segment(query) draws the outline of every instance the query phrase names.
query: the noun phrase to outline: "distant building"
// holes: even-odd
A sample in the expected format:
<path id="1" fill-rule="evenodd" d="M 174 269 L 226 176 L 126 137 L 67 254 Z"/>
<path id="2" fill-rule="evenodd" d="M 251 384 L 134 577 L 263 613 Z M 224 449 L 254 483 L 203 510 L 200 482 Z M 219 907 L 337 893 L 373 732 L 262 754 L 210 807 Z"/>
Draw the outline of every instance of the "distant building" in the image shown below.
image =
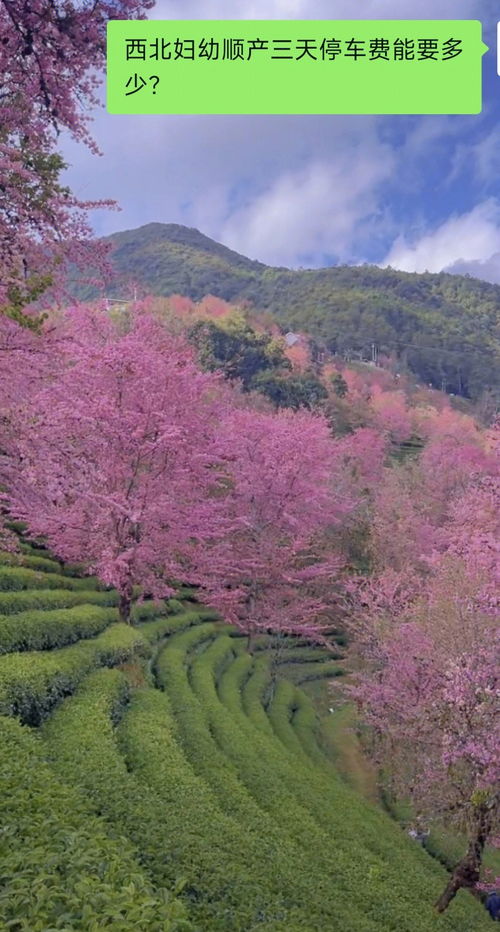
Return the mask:
<path id="1" fill-rule="evenodd" d="M 291 347 L 301 342 L 301 336 L 291 331 L 286 333 L 284 338 L 287 346 Z"/>
<path id="2" fill-rule="evenodd" d="M 106 310 L 108 311 L 112 308 L 121 312 L 126 311 L 131 300 L 124 298 L 119 298 L 105 297 L 104 302 Z"/>

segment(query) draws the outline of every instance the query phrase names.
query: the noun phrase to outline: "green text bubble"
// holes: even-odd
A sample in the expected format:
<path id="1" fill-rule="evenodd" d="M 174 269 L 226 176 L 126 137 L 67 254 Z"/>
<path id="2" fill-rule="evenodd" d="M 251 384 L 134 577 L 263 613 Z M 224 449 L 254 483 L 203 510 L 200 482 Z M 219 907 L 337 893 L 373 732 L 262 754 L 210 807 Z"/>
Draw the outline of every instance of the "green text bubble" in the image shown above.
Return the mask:
<path id="1" fill-rule="evenodd" d="M 108 56 L 107 105 L 112 114 L 461 114 L 480 113 L 482 105 L 482 56 L 488 48 L 482 41 L 482 23 L 470 20 L 330 21 L 185 20 L 175 21 L 109 21 Z"/>

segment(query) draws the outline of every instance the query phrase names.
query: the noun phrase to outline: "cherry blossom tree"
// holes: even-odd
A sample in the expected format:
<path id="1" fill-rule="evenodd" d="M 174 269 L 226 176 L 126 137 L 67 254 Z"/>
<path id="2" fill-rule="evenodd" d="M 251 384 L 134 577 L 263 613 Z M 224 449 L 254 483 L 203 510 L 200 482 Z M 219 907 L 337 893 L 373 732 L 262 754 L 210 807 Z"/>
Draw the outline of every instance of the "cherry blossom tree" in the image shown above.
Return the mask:
<path id="1" fill-rule="evenodd" d="M 402 391 L 383 391 L 378 385 L 374 385 L 372 389 L 371 405 L 374 415 L 374 423 L 376 427 L 389 437 L 394 444 L 398 444 L 408 439 L 412 433 L 412 423 L 411 412 L 408 408 L 405 395 Z"/>
<path id="2" fill-rule="evenodd" d="M 500 489 L 496 437 L 488 437 L 488 450 L 472 455 L 470 442 L 464 443 L 464 462 L 458 462 L 459 481 L 447 487 L 448 497 L 419 541 L 418 533 L 425 530 L 417 510 L 412 514 L 416 529 L 409 545 L 405 538 L 411 535 L 411 522 L 389 522 L 394 544 L 393 551 L 386 550 L 376 575 L 364 579 L 357 590 L 358 610 L 353 627 L 366 667 L 353 691 L 366 722 L 372 727 L 377 759 L 388 767 L 396 795 L 410 797 L 417 812 L 468 831 L 468 847 L 436 904 L 438 911 L 445 910 L 461 886 L 476 892 L 483 886 L 481 871 L 484 848 L 495 837 L 500 811 L 499 705 L 500 693 L 500 632 L 498 628 L 499 591 Z M 407 499 L 402 512 L 409 516 L 412 503 Z"/>
<path id="3" fill-rule="evenodd" d="M 433 819 L 452 821 L 468 833 L 469 841 L 466 853 L 456 866 L 445 889 L 436 904 L 438 911 L 445 910 L 461 886 L 475 890 L 479 881 L 484 848 L 495 832 L 500 814 L 500 770 L 498 754 L 498 703 L 500 696 L 500 631 L 492 625 L 482 627 L 481 638 L 477 631 L 473 641 L 465 642 L 454 625 L 455 646 L 441 636 L 434 636 L 435 616 L 431 627 L 412 622 L 405 622 L 381 634 L 371 655 L 377 674 L 364 675 L 354 692 L 375 735 L 378 761 L 389 764 L 394 790 L 411 799 L 417 812 Z M 464 612 L 457 605 L 456 619 Z"/>
<path id="4" fill-rule="evenodd" d="M 227 458 L 232 478 L 226 501 L 232 530 L 206 550 L 206 558 L 209 566 L 201 595 L 249 636 L 249 647 L 256 632 L 268 630 L 299 633 L 317 638 L 330 624 L 328 616 L 333 606 L 335 581 L 342 562 L 341 556 L 331 549 L 326 553 L 321 534 L 339 522 L 350 507 L 350 502 L 335 494 L 333 482 L 335 448 L 325 419 L 305 412 L 266 413 L 243 408 L 231 412 L 223 425 Z M 325 600 L 325 585 L 330 603 Z"/>
<path id="5" fill-rule="evenodd" d="M 109 19 L 139 19 L 152 4 L 151 0 L 35 0 L 0 0 L 0 309 L 20 318 L 23 307 L 43 292 L 65 259 L 81 263 L 89 260 L 90 231 L 86 218 L 88 209 L 98 205 L 79 202 L 59 179 L 65 164 L 57 151 L 58 137 L 62 131 L 98 151 L 89 133 L 89 113 L 98 103 L 99 76 L 105 65 L 106 24 Z M 91 253 L 94 263 L 102 267 L 103 252 L 93 247 Z"/>
<path id="6" fill-rule="evenodd" d="M 217 439 L 218 425 L 227 405 L 227 389 L 221 387 L 217 376 L 200 371 L 186 342 L 171 335 L 145 311 L 133 310 L 127 323 L 111 319 L 100 312 L 80 309 L 69 313 L 62 329 L 66 340 L 58 348 L 58 359 L 64 354 L 65 367 L 12 412 L 4 471 L 10 514 L 25 521 L 32 535 L 43 536 L 62 559 L 81 563 L 119 591 L 121 618 L 129 620 L 134 585 L 157 597 L 172 594 L 171 579 L 185 579 L 200 543 L 225 527 L 223 518 Z"/>

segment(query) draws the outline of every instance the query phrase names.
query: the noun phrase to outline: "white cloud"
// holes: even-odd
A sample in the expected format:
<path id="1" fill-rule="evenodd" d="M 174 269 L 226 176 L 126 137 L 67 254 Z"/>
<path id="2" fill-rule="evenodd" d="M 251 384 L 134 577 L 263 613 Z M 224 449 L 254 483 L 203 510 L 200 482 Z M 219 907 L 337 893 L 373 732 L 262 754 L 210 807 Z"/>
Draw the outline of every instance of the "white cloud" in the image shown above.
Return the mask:
<path id="1" fill-rule="evenodd" d="M 67 145 L 65 154 L 72 165 L 66 180 L 81 198 L 113 197 L 125 208 L 118 214 L 104 212 L 96 217 L 96 231 L 101 235 L 153 221 L 182 223 L 197 227 L 210 236 L 266 262 L 305 264 L 300 257 L 307 253 L 309 263 L 326 252 L 350 259 L 353 240 L 360 223 L 376 215 L 379 185 L 393 175 L 395 163 L 394 149 L 378 139 L 378 120 L 374 117 L 301 117 L 289 116 L 191 117 L 113 116 L 101 114 L 95 124 L 95 135 L 106 156 L 98 160 L 79 146 Z M 380 230 L 386 226 L 386 217 L 378 218 Z"/>
<path id="2" fill-rule="evenodd" d="M 500 284 L 500 251 L 492 255 L 487 259 L 483 260 L 459 261 L 448 267 L 445 271 L 463 275 L 467 274 L 480 279 L 493 283 Z"/>
<path id="3" fill-rule="evenodd" d="M 384 260 L 379 264 L 383 267 L 389 265 L 395 268 L 411 272 L 438 272 L 443 270 L 466 271 L 470 263 L 477 268 L 477 264 L 490 260 L 493 255 L 500 252 L 500 203 L 494 199 L 487 199 L 469 212 L 461 215 L 453 215 L 431 232 L 426 233 L 410 243 L 404 236 L 399 236 Z"/>
<path id="4" fill-rule="evenodd" d="M 383 255 L 391 238 L 395 236 L 399 190 L 402 199 L 422 197 L 422 211 L 428 207 L 423 187 L 434 153 L 452 152 L 469 133 L 469 121 L 479 121 L 481 117 L 395 117 L 389 129 L 384 117 L 356 116 L 115 116 L 102 111 L 96 115 L 93 131 L 105 157 L 97 159 L 80 146 L 64 141 L 64 155 L 71 166 L 66 181 L 81 199 L 115 198 L 124 208 L 120 213 L 96 212 L 92 218 L 98 236 L 154 221 L 186 223 L 245 253 L 269 263 L 314 265 L 323 262 L 326 254 L 348 262 Z M 161 0 L 151 12 L 153 18 L 374 18 L 416 16 L 414 0 L 365 0 L 353 10 L 352 0 L 167 0 Z M 472 224 L 486 230 L 483 250 L 462 251 L 453 240 L 453 226 L 466 220 L 456 216 L 433 232 L 426 232 L 416 241 L 402 237 L 395 242 L 385 261 L 433 264 L 437 241 L 443 263 L 485 260 L 498 249 L 490 246 L 496 228 L 494 218 L 472 212 Z M 418 17 L 469 17 L 486 10 L 492 0 L 419 0 Z M 495 167 L 494 135 L 477 160 L 477 176 Z M 406 216 L 414 217 L 413 207 Z"/>
<path id="5" fill-rule="evenodd" d="M 466 142 L 457 146 L 454 155 L 452 168 L 448 179 L 449 183 L 464 175 L 473 180 L 486 192 L 492 185 L 496 185 L 500 172 L 500 126 L 495 126 L 475 143 Z"/>
<path id="6" fill-rule="evenodd" d="M 341 261 L 352 257 L 353 244 L 360 224 L 377 212 L 377 187 L 389 177 L 393 169 L 392 151 L 375 141 L 372 146 L 359 146 L 355 149 L 348 148 L 325 161 L 313 160 L 300 169 L 281 173 L 254 198 L 231 216 L 221 231 L 224 242 L 247 255 L 280 265 L 315 264 L 327 254 L 336 255 Z"/>

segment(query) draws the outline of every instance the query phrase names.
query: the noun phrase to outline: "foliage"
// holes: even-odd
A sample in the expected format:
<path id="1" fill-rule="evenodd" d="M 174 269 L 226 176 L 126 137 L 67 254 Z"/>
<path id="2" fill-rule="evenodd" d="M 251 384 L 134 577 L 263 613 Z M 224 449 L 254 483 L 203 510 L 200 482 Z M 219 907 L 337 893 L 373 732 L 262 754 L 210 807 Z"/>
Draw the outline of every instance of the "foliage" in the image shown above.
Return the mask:
<path id="1" fill-rule="evenodd" d="M 118 610 L 114 607 L 103 607 L 96 605 L 83 604 L 71 608 L 65 607 L 54 610 L 39 609 L 7 615 L 0 615 L 0 654 L 16 651 L 33 651 L 44 650 L 66 646 L 83 638 L 91 638 L 105 630 L 112 622 L 118 621 Z M 134 623 L 144 622 L 158 618 L 170 611 L 163 602 L 142 602 L 133 606 L 131 615 Z"/>
<path id="2" fill-rule="evenodd" d="M 64 649 L 0 657 L 0 685 L 6 661 L 23 657 L 27 663 L 17 682 L 17 694 L 25 708 L 10 706 L 10 714 L 22 713 L 33 725 L 42 719 L 41 740 L 27 734 L 37 764 L 28 765 L 25 755 L 8 743 L 0 768 L 0 783 L 10 810 L 4 822 L 16 833 L 16 842 L 9 845 L 1 868 L 8 881 L 0 909 L 0 919 L 17 917 L 21 900 L 26 927 L 44 932 L 50 922 L 67 922 L 83 932 L 93 928 L 93 908 L 100 908 L 98 926 L 104 928 L 112 900 L 114 925 L 125 930 L 132 918 L 138 928 L 185 929 L 183 901 L 196 928 L 243 930 L 255 925 L 291 932 L 334 927 L 339 921 L 347 932 L 428 932 L 431 928 L 461 932 L 483 927 L 476 906 L 459 898 L 451 918 L 435 919 L 422 901 L 426 892 L 440 882 L 441 871 L 431 860 L 419 854 L 391 821 L 345 788 L 316 742 L 315 717 L 310 702 L 296 686 L 279 686 L 269 710 L 263 706 L 270 675 L 265 648 L 255 662 L 256 685 L 253 658 L 244 652 L 244 641 L 203 608 L 156 617 L 166 607 L 145 601 L 133 609 L 147 619 L 138 630 L 115 624 L 96 637 Z M 320 668 L 319 651 L 303 640 L 290 638 L 281 671 Z M 124 673 L 95 666 L 125 664 L 134 656 L 148 663 L 147 681 L 166 690 L 163 696 L 156 688 L 129 689 Z M 95 865 L 100 883 L 109 878 L 106 901 L 96 891 Z M 360 905 L 355 894 L 361 880 L 370 897 Z M 73 865 L 78 865 L 79 885 L 73 885 Z M 154 645 L 168 639 L 154 660 Z M 409 866 L 408 876 L 401 874 L 401 860 Z M 31 595 L 36 589 L 6 595 Z M 87 590 L 88 597 L 108 594 Z M 53 621 L 47 612 L 47 634 Z M 62 878 L 60 850 L 65 856 Z M 127 675 L 137 681 L 133 668 Z"/>
<path id="3" fill-rule="evenodd" d="M 260 811 L 262 858 L 272 853 L 268 846 L 281 837 L 282 850 L 295 878 L 295 895 L 308 905 L 307 929 L 323 928 L 340 921 L 346 930 L 424 930 L 434 928 L 469 929 L 475 921 L 481 927 L 481 909 L 462 898 L 456 905 L 453 917 L 437 919 L 424 901 L 429 889 L 438 891 L 440 879 L 445 876 L 428 857 L 417 851 L 393 823 L 346 788 L 318 749 L 318 765 L 298 752 L 296 745 L 285 750 L 256 709 L 246 717 L 238 694 L 241 688 L 249 697 L 248 660 L 240 662 L 241 640 L 234 646 L 234 639 L 200 631 L 200 640 L 210 639 L 207 649 L 197 649 L 194 632 L 174 637 L 160 654 L 157 676 L 169 695 L 186 752 L 195 769 L 215 791 L 226 812 L 234 813 L 245 827 L 245 844 L 250 842 L 252 821 L 245 789 Z M 311 724 L 310 707 L 306 701 L 295 731 L 301 742 Z M 274 870 L 284 891 L 290 874 L 274 852 Z M 354 890 L 361 885 L 366 895 L 359 910 Z M 259 703 L 264 686 L 261 677 L 251 702 Z M 412 867 L 402 876 L 400 864 L 410 858 Z M 290 842 L 296 841 L 295 859 L 288 854 Z M 335 863 L 334 873 L 326 865 Z M 149 779 L 156 779 L 149 767 Z"/>
<path id="4" fill-rule="evenodd" d="M 240 826 L 217 801 L 209 786 L 196 774 L 174 738 L 175 731 L 166 697 L 153 692 L 143 692 L 135 696 L 120 726 L 120 737 L 127 762 L 136 778 L 151 787 L 160 798 L 162 811 L 167 815 L 178 864 L 188 875 L 185 891 L 191 906 L 191 912 L 203 928 L 246 929 L 260 920 L 272 924 L 278 930 L 301 928 L 296 922 L 297 908 L 287 904 L 277 884 L 268 881 L 262 871 L 265 844 L 248 826 L 243 851 Z"/>
<path id="5" fill-rule="evenodd" d="M 375 749 L 379 760 L 388 764 L 397 794 L 409 797 L 418 812 L 431 819 L 454 823 L 469 834 L 469 847 L 436 905 L 444 910 L 461 886 L 474 888 L 479 880 L 484 848 L 492 834 L 500 810 L 497 715 L 500 647 L 496 618 L 498 610 L 498 556 L 500 493 L 495 447 L 488 451 L 464 438 L 436 437 L 425 449 L 418 468 L 393 470 L 378 493 L 374 523 L 377 575 L 362 582 L 359 607 L 361 643 L 370 666 L 362 676 L 356 694 L 376 738 Z"/>
<path id="6" fill-rule="evenodd" d="M 13 567 L 0 565 L 0 591 L 34 589 L 40 588 L 42 584 L 47 589 L 89 590 L 97 588 L 99 584 L 96 579 L 82 579 L 51 573 L 48 577 L 42 572 L 25 567 Z"/>
<path id="7" fill-rule="evenodd" d="M 67 589 L 51 589 L 41 588 L 36 589 L 0 591 L 0 614 L 7 615 L 39 609 L 52 610 L 50 609 L 70 608 L 77 605 L 90 604 L 110 606 L 118 604 L 118 594 L 115 590 L 95 591 L 83 588 L 79 591 L 74 591 Z M 44 585 L 45 580 L 39 584 Z"/>
<path id="8" fill-rule="evenodd" d="M 312 373 L 284 375 L 279 372 L 264 372 L 259 374 L 253 379 L 252 387 L 268 397 L 278 408 L 290 408 L 296 410 L 302 407 L 309 409 L 313 409 L 319 406 L 323 400 L 329 396 L 322 382 Z"/>
<path id="9" fill-rule="evenodd" d="M 255 386 L 260 374 L 269 370 L 290 368 L 281 346 L 267 333 L 256 333 L 241 316 L 233 315 L 217 323 L 211 320 L 200 320 L 189 330 L 189 337 L 196 347 L 203 367 L 210 370 L 221 370 L 227 379 L 240 379 L 245 390 Z"/>
<path id="10" fill-rule="evenodd" d="M 56 149 L 59 135 L 64 129 L 75 141 L 83 141 L 97 153 L 97 148 L 88 133 L 88 110 L 97 104 L 98 74 L 104 69 L 106 24 L 109 19 L 140 18 L 151 5 L 150 0 L 98 0 L 94 3 L 54 3 L 49 0 L 37 0 L 27 6 L 22 0 L 5 0 L 0 5 L 0 235 L 0 312 L 32 327 L 33 319 L 23 313 L 25 307 L 40 296 L 60 269 L 63 259 L 81 263 L 91 257 L 102 269 L 105 246 L 90 244 L 91 234 L 86 217 L 88 209 L 95 206 L 107 206 L 110 202 L 80 202 L 59 179 L 65 164 Z"/>
<path id="11" fill-rule="evenodd" d="M 26 521 L 33 534 L 43 534 L 56 553 L 65 560 L 82 563 L 119 591 L 121 617 L 128 621 L 134 585 L 140 585 L 144 592 L 160 597 L 174 594 L 169 579 L 186 579 L 186 564 L 196 543 L 214 533 L 220 518 L 220 504 L 215 494 L 218 484 L 217 426 L 225 405 L 217 377 L 200 372 L 190 349 L 182 340 L 175 340 L 149 315 L 136 308 L 131 314 L 128 327 L 95 312 L 81 310 L 67 318 L 66 361 L 58 378 L 49 381 L 12 414 L 6 471 L 10 513 Z M 71 457 L 67 455 L 68 438 L 71 438 Z"/>
<path id="12" fill-rule="evenodd" d="M 0 803 L 2 830 L 0 857 L 3 886 L 0 907 L 0 921 L 3 927 L 18 932 L 45 932 L 49 929 L 66 928 L 88 932 L 92 929 L 119 929 L 123 932 L 146 928 L 152 932 L 176 932 L 190 927 L 182 923 L 182 911 L 178 903 L 164 890 L 155 889 L 135 859 L 133 849 L 121 832 L 112 839 L 103 819 L 97 817 L 87 802 L 49 767 L 43 758 L 41 744 L 34 735 L 14 721 L 1 718 Z"/>
<path id="13" fill-rule="evenodd" d="M 344 398 L 348 391 L 348 386 L 345 380 L 340 372 L 335 372 L 331 377 L 331 384 L 333 387 L 334 393 L 340 398 Z"/>
<path id="14" fill-rule="evenodd" d="M 201 597 L 249 634 L 268 628 L 308 633 L 321 631 L 319 616 L 328 610 L 320 594 L 321 584 L 339 570 L 340 560 L 333 555 L 325 556 L 318 542 L 320 533 L 337 522 L 346 509 L 346 503 L 333 494 L 334 447 L 325 420 L 305 412 L 268 414 L 243 409 L 235 411 L 222 425 L 228 460 L 234 465 L 232 483 L 224 502 L 234 530 L 207 546 L 205 553 L 207 568 L 201 579 Z"/>
<path id="15" fill-rule="evenodd" d="M 180 880 L 179 873 L 181 866 L 175 853 L 173 832 L 160 797 L 129 770 L 117 744 L 115 728 L 121 717 L 130 695 L 125 675 L 119 671 L 101 671 L 87 676 L 76 694 L 55 712 L 42 729 L 52 767 L 69 783 L 81 790 L 92 805 L 118 830 L 128 837 L 133 845 L 138 859 L 157 885 L 173 885 Z"/>
<path id="16" fill-rule="evenodd" d="M 77 685 L 88 672 L 100 666 L 112 666 L 122 663 L 135 654 L 147 654 L 147 643 L 142 635 L 134 629 L 122 624 L 115 624 L 93 639 L 80 642 L 71 646 L 46 652 L 28 651 L 20 653 L 11 653 L 0 657 L 0 714 L 18 716 L 23 723 L 37 725 L 46 717 L 57 702 L 74 691 Z"/>
<path id="17" fill-rule="evenodd" d="M 78 607 L 47 611 L 42 610 L 23 612 L 13 615 L 0 616 L 0 654 L 16 651 L 36 651 L 60 647 L 76 642 L 81 638 L 90 638 L 100 633 L 112 622 L 117 620 L 117 609 L 83 605 Z"/>
<path id="18" fill-rule="evenodd" d="M 51 572 L 59 574 L 63 574 L 63 567 L 61 563 L 55 560 L 49 559 L 45 557 L 24 553 L 21 551 L 16 552 L 0 551 L 0 565 L 8 565 L 13 566 L 18 565 L 22 565 L 28 568 L 44 572 Z"/>

